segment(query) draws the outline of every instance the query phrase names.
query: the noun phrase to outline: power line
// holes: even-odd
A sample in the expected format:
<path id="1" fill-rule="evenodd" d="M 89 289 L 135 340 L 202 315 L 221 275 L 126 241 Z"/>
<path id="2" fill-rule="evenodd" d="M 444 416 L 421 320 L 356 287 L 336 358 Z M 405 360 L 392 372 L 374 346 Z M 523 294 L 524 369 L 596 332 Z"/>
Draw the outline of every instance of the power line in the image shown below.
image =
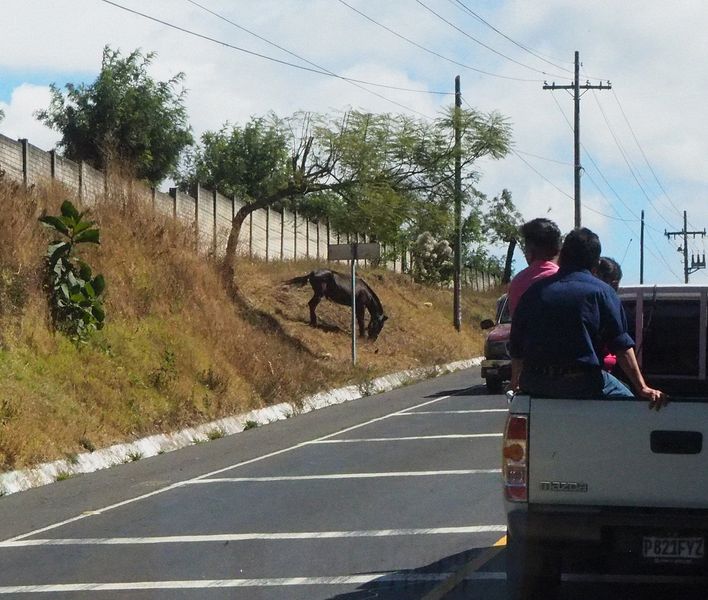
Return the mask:
<path id="1" fill-rule="evenodd" d="M 629 220 L 620 218 L 615 220 L 621 220 L 632 236 L 637 234 L 626 223 L 633 222 L 637 222 L 639 218 L 613 187 L 607 179 L 587 148 L 581 144 L 583 150 L 604 182 L 620 202 L 635 219 Z M 658 256 L 651 248 L 647 247 L 647 249 L 656 260 L 660 260 L 675 277 L 680 281 L 681 279 L 677 273 L 673 270 L 653 237 L 649 236 L 651 242 L 658 253 Z M 585 170 L 585 173 L 601 195 L 619 217 L 621 214 L 615 205 L 611 203 L 587 170 Z M 558 109 L 569 128 L 572 130 L 572 125 L 555 96 L 553 96 L 554 101 Z M 661 233 L 658 229 L 646 224 L 646 227 Z"/>
<path id="2" fill-rule="evenodd" d="M 539 53 L 533 50 L 527 46 L 516 41 L 492 25 L 477 13 L 468 7 L 465 3 L 460 0 L 447 0 L 452 4 L 470 14 L 482 23 L 518 47 L 548 64 L 572 74 L 572 71 L 555 63 L 548 60 Z M 572 64 L 572 61 L 553 58 L 558 62 L 567 62 Z"/>
<path id="3" fill-rule="evenodd" d="M 117 3 L 111 0 L 99 0 L 105 3 L 125 11 L 142 17 L 195 37 L 221 45 L 225 47 L 280 64 L 309 72 L 332 77 L 346 81 L 348 81 L 357 87 L 386 101 L 412 112 L 420 115 L 428 119 L 433 119 L 428 115 L 382 95 L 374 91 L 361 86 L 345 77 L 329 72 L 299 65 L 246 49 L 182 27 L 158 18 L 124 6 Z"/>
<path id="4" fill-rule="evenodd" d="M 522 151 L 517 148 L 515 152 L 538 159 L 566 166 L 571 166 L 574 164 L 567 161 L 563 161 L 542 156 L 528 152 Z"/>
<path id="5" fill-rule="evenodd" d="M 439 58 L 463 68 L 485 75 L 498 78 L 509 80 L 525 82 L 537 82 L 542 81 L 537 79 L 528 79 L 502 75 L 483 70 L 457 61 L 437 52 L 418 43 L 376 20 L 349 4 L 344 0 L 337 0 L 342 4 L 377 26 L 387 31 L 393 35 L 422 50 Z"/>
<path id="6" fill-rule="evenodd" d="M 357 83 L 394 90 L 435 95 L 454 95 L 454 92 L 408 88 L 372 82 L 338 75 L 330 70 L 272 41 L 256 33 L 226 17 L 193 0 L 185 0 L 188 2 L 241 30 L 298 59 L 334 77 Z"/>
<path id="7" fill-rule="evenodd" d="M 617 95 L 613 89 L 613 94 L 621 113 L 630 131 L 636 144 L 656 182 L 678 215 L 681 216 L 681 212 L 674 203 L 669 195 L 666 191 L 658 178 L 643 149 L 639 142 L 634 130 L 629 121 Z"/>
<path id="8" fill-rule="evenodd" d="M 566 77 L 563 75 L 554 75 L 530 66 L 515 59 L 497 50 L 474 37 L 445 18 L 440 14 L 431 8 L 421 0 L 416 0 L 416 2 L 435 16 L 463 35 L 490 51 L 520 66 L 544 75 L 554 77 Z"/>
<path id="9" fill-rule="evenodd" d="M 640 182 L 638 177 L 627 156 L 617 136 L 614 131 L 604 110 L 599 100 L 595 94 L 593 94 L 594 97 L 609 131 L 623 158 L 632 176 L 649 204 L 660 217 L 671 227 L 674 227 L 666 218 L 663 213 L 658 210 L 649 196 L 647 192 Z"/>
<path id="10" fill-rule="evenodd" d="M 540 177 L 549 184 L 562 194 L 571 200 L 573 200 L 573 197 L 559 187 L 534 167 L 513 149 L 510 151 Z"/>

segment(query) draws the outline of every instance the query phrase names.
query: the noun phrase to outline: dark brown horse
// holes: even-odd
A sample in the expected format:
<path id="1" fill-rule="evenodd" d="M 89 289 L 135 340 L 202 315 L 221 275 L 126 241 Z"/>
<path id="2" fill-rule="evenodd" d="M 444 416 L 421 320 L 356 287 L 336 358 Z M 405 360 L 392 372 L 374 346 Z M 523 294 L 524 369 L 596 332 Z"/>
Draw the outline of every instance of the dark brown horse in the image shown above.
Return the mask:
<path id="1" fill-rule="evenodd" d="M 308 304 L 310 311 L 310 326 L 317 327 L 317 319 L 315 310 L 322 298 L 326 298 L 338 304 L 350 306 L 352 300 L 351 277 L 331 270 L 320 269 L 313 271 L 306 275 L 285 281 L 285 284 L 302 286 L 309 282 L 313 289 L 314 295 Z M 358 277 L 356 283 L 356 318 L 359 330 L 359 335 L 363 337 L 365 330 L 365 310 L 369 310 L 370 318 L 367 330 L 370 339 L 375 340 L 381 331 L 387 318 L 380 300 L 368 284 Z"/>

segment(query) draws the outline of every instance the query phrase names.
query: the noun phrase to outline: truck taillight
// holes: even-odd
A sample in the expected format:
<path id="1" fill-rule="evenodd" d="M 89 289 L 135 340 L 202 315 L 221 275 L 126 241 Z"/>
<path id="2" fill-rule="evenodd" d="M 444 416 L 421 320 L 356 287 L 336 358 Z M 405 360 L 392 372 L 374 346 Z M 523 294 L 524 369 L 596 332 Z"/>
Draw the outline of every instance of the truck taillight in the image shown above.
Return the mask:
<path id="1" fill-rule="evenodd" d="M 528 500 L 528 457 L 527 453 L 528 443 L 528 416 L 511 414 L 507 419 L 503 443 L 503 462 L 502 470 L 506 500 L 516 502 L 524 502 Z"/>

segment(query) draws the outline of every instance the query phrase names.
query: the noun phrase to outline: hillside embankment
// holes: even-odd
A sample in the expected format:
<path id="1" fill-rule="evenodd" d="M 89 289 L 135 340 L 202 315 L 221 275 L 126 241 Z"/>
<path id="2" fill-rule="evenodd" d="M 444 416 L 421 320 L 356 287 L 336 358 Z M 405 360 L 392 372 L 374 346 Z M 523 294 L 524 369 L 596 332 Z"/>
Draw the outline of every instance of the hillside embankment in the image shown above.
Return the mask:
<path id="1" fill-rule="evenodd" d="M 81 257 L 106 279 L 106 326 L 80 347 L 52 329 L 43 284 L 43 259 L 51 236 L 36 220 L 42 213 L 56 214 L 67 194 L 59 187 L 25 189 L 0 179 L 0 472 L 61 458 L 154 433 L 170 431 L 279 402 L 298 402 L 304 395 L 348 383 L 364 384 L 375 376 L 402 369 L 438 364 L 482 354 L 483 337 L 478 325 L 481 318 L 492 317 L 497 292 L 464 292 L 464 329 L 458 334 L 451 324 L 452 292 L 418 285 L 410 277 L 380 269 L 359 268 L 359 273 L 378 294 L 389 318 L 378 341 L 360 340 L 358 366 L 350 363 L 350 314 L 346 308 L 324 300 L 318 308 L 321 328 L 310 328 L 307 304 L 312 288 L 282 285 L 285 280 L 328 265 L 311 261 L 269 263 L 240 257 L 236 275 L 241 297 L 236 305 L 226 294 L 220 280 L 219 259 L 194 252 L 194 231 L 132 199 L 107 197 L 90 208 L 89 216 L 101 229 L 101 245 L 82 248 Z"/>

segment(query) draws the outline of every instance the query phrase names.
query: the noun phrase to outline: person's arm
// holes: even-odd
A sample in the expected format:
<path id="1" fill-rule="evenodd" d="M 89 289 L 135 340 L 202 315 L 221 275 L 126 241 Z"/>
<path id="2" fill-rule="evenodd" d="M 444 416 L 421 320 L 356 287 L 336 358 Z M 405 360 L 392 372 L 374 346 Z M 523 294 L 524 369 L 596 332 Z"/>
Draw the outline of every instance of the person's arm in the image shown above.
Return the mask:
<path id="1" fill-rule="evenodd" d="M 668 403 L 668 398 L 664 392 L 651 388 L 647 385 L 639 368 L 633 348 L 632 347 L 616 351 L 617 361 L 620 366 L 631 382 L 636 393 L 641 397 L 649 400 L 649 408 L 659 410 Z"/>
<path id="2" fill-rule="evenodd" d="M 511 374 L 510 389 L 515 392 L 519 392 L 519 384 L 521 372 L 523 368 L 523 359 L 517 358 L 512 358 L 511 365 Z"/>

